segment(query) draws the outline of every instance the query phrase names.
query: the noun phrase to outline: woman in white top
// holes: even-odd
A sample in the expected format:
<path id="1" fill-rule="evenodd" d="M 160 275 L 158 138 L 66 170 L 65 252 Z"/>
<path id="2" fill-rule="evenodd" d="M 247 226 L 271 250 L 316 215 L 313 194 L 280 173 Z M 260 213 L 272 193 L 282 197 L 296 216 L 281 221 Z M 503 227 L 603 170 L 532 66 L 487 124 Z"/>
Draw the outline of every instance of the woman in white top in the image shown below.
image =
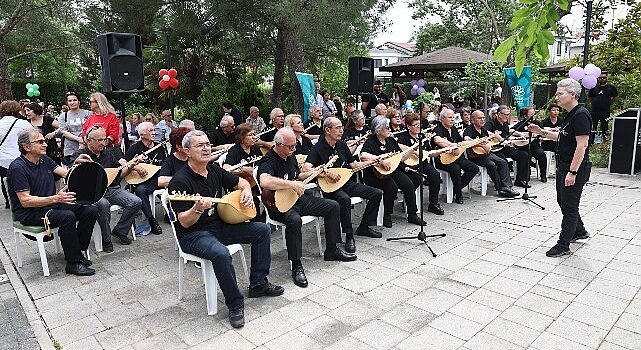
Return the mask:
<path id="1" fill-rule="evenodd" d="M 323 90 L 321 93 L 323 98 L 323 101 L 321 105 L 322 109 L 322 114 L 323 118 L 329 117 L 332 116 L 336 116 L 337 111 L 336 107 L 334 103 L 330 98 L 330 94 L 327 90 Z"/>
<path id="2" fill-rule="evenodd" d="M 2 190 L 5 200 L 5 208 L 9 208 L 8 197 L 4 183 L 4 178 L 11 162 L 20 156 L 20 153 L 17 140 L 19 132 L 33 128 L 29 122 L 21 118 L 21 107 L 18 101 L 12 100 L 8 100 L 0 103 L 0 179 L 2 179 Z"/>

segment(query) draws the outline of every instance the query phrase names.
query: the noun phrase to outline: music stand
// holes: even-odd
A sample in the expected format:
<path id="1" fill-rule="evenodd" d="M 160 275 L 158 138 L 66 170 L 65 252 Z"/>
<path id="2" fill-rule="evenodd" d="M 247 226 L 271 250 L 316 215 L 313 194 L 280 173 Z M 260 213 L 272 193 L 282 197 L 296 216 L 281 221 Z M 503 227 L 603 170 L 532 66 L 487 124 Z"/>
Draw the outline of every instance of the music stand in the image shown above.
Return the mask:
<path id="1" fill-rule="evenodd" d="M 420 215 L 420 231 L 416 236 L 393 237 L 385 239 L 389 241 L 406 240 L 417 239 L 425 244 L 434 258 L 437 256 L 427 242 L 427 238 L 440 237 L 446 236 L 446 234 L 426 234 L 424 231 L 424 219 L 423 221 L 424 213 L 424 186 L 423 182 L 424 178 L 423 171 L 423 167 L 424 163 L 423 158 L 423 146 L 422 142 L 424 137 L 422 126 L 423 121 L 421 115 L 423 108 L 422 102 L 419 107 L 420 108 L 419 119 L 419 129 L 420 131 L 418 136 L 419 148 L 418 146 L 419 152 L 418 156 L 419 160 L 419 170 L 421 177 L 419 188 L 420 203 L 419 207 Z"/>

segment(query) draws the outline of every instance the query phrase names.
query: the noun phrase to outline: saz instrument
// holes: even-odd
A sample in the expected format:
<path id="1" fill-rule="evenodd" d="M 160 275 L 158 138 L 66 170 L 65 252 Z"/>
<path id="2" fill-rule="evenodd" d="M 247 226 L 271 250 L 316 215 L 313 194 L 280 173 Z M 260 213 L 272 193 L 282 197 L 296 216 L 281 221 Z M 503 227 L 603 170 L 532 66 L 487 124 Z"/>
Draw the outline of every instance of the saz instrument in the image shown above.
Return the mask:
<path id="1" fill-rule="evenodd" d="M 279 212 L 284 213 L 291 209 L 300 197 L 296 191 L 290 188 L 275 190 L 271 190 L 263 189 L 261 197 L 264 204 L 270 209 L 277 209 Z M 335 155 L 325 164 L 312 169 L 312 174 L 302 181 L 303 184 L 307 184 L 323 172 L 330 168 L 339 157 Z"/>
<path id="2" fill-rule="evenodd" d="M 449 152 L 458 148 L 454 147 L 446 147 L 440 149 L 429 151 L 423 151 L 423 161 L 425 161 L 430 157 L 435 157 L 443 153 Z M 419 164 L 419 160 L 418 155 L 415 151 L 408 159 L 404 161 L 404 164 L 411 167 L 417 166 Z"/>
<path id="3" fill-rule="evenodd" d="M 247 166 L 256 162 L 262 159 L 262 156 L 252 156 L 252 157 L 245 159 L 242 160 L 237 164 L 225 170 L 231 173 L 242 167 Z M 244 179 L 249 182 L 250 186 L 252 187 L 256 186 L 256 182 L 252 174 L 248 174 L 244 172 L 242 172 L 236 175 Z"/>
<path id="4" fill-rule="evenodd" d="M 262 132 L 255 135 L 253 136 L 258 139 L 261 136 L 272 131 L 277 130 L 273 127 L 268 129 L 267 129 Z M 260 149 L 263 155 L 267 154 L 268 151 L 269 153 L 270 148 L 265 146 L 260 146 Z"/>
<path id="5" fill-rule="evenodd" d="M 364 135 L 361 136 L 351 140 L 346 141 L 347 146 L 350 148 L 356 145 L 358 145 L 366 141 L 367 137 L 368 137 L 371 135 L 371 131 L 367 131 Z"/>
<path id="6" fill-rule="evenodd" d="M 475 159 L 496 150 L 492 149 L 501 143 L 497 139 L 498 133 L 488 132 L 487 141 L 483 142 L 480 144 L 471 148 L 472 153 L 468 154 L 471 158 Z"/>
<path id="7" fill-rule="evenodd" d="M 302 131 L 301 135 L 305 135 L 309 130 L 315 126 L 319 126 L 317 127 L 322 128 L 321 124 L 316 124 L 316 123 L 312 121 L 309 126 Z"/>
<path id="8" fill-rule="evenodd" d="M 470 141 L 466 141 L 460 142 L 456 144 L 455 149 L 450 152 L 440 154 L 440 159 L 441 163 L 445 165 L 450 164 L 456 161 L 467 149 L 478 145 L 484 142 L 488 141 L 490 136 L 482 138 L 478 138 Z M 493 133 L 492 136 L 496 136 Z"/>
<path id="9" fill-rule="evenodd" d="M 143 163 L 139 163 L 140 166 L 147 170 L 147 174 L 143 177 L 139 175 L 136 171 L 132 169 L 125 179 L 128 183 L 134 185 L 139 184 L 147 180 L 156 174 L 160 170 L 159 166 Z M 136 156 L 132 160 L 127 162 L 125 166 L 128 166 L 135 163 L 137 161 L 147 159 L 147 155 L 159 148 L 164 146 L 170 140 L 165 140 Z M 111 186 L 115 179 L 119 176 L 122 171 L 122 167 L 117 168 L 109 168 L 103 169 L 106 171 L 108 180 L 108 186 Z"/>
<path id="10" fill-rule="evenodd" d="M 225 223 L 232 224 L 242 223 L 255 217 L 257 213 L 255 208 L 245 208 L 240 202 L 242 190 L 236 190 L 225 195 L 221 198 L 207 197 L 183 193 L 174 192 L 168 196 L 169 200 L 174 201 L 191 201 L 193 202 L 202 200 L 207 201 L 212 204 L 216 204 L 218 215 Z M 213 214 L 215 210 L 213 206 L 208 210 L 207 215 L 209 216 Z"/>
<path id="11" fill-rule="evenodd" d="M 399 152 L 391 152 L 395 154 L 387 158 L 390 163 L 390 168 L 387 170 L 383 168 L 382 164 L 377 164 L 374 168 L 376 177 L 380 179 L 385 179 L 389 177 L 398 167 L 405 156 L 411 153 L 417 149 L 421 144 L 430 138 L 426 138 L 403 151 Z"/>

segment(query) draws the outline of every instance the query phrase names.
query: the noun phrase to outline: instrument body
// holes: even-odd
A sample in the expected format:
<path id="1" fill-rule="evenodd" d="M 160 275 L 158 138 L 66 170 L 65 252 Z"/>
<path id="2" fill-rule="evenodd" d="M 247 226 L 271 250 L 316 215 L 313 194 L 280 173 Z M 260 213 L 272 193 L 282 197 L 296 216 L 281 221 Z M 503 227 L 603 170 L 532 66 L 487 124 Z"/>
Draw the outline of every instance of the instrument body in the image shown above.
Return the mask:
<path id="1" fill-rule="evenodd" d="M 496 135 L 492 133 L 490 136 L 476 139 L 468 141 L 459 142 L 454 150 L 446 153 L 440 153 L 439 157 L 441 164 L 447 165 L 452 163 L 456 161 L 468 148 L 474 147 L 480 144 L 488 141 L 490 137 L 494 137 Z"/>
<path id="2" fill-rule="evenodd" d="M 92 205 L 99 201 L 104 195 L 108 187 L 108 175 L 104 168 L 96 162 L 84 162 L 73 165 L 70 169 L 65 179 L 69 192 L 76 192 L 76 203 L 82 205 Z"/>
<path id="3" fill-rule="evenodd" d="M 254 135 L 254 137 L 259 138 L 263 135 L 265 134 L 273 131 L 276 130 L 273 126 L 272 128 L 267 129 L 262 132 L 258 134 Z M 259 148 L 263 155 L 266 155 L 268 151 L 269 153 L 270 147 L 262 146 L 259 147 Z"/>
<path id="4" fill-rule="evenodd" d="M 193 202 L 202 200 L 209 201 L 212 205 L 216 203 L 216 211 L 223 222 L 230 224 L 236 224 L 244 222 L 255 217 L 257 213 L 256 208 L 245 208 L 240 202 L 242 191 L 240 190 L 236 190 L 223 196 L 222 198 L 206 197 L 198 195 L 184 194 L 174 192 L 168 196 L 169 200 L 174 201 L 193 201 Z M 213 205 L 207 214 L 210 215 L 215 211 Z"/>
<path id="5" fill-rule="evenodd" d="M 145 163 L 140 163 L 137 165 L 143 168 L 148 172 L 145 176 L 140 176 L 137 172 L 133 170 L 124 178 L 127 183 L 133 185 L 137 185 L 146 181 L 153 177 L 157 173 L 158 173 L 161 167 L 156 165 Z"/>

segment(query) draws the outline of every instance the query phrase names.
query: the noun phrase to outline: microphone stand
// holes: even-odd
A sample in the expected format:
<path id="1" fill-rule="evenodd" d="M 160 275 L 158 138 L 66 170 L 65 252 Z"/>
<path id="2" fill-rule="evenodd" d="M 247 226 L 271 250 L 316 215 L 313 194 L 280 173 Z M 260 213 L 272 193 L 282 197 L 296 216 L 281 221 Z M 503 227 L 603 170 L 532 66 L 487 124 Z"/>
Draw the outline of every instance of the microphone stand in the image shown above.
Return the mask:
<path id="1" fill-rule="evenodd" d="M 417 236 L 394 237 L 385 239 L 389 241 L 406 240 L 417 239 L 425 244 L 428 249 L 434 258 L 437 256 L 432 249 L 428 243 L 426 238 L 441 237 L 447 236 L 444 234 L 426 234 L 424 230 L 424 195 L 424 186 L 423 182 L 424 176 L 422 176 L 419 187 L 420 204 L 419 208 L 421 225 L 420 226 L 420 230 Z M 419 150 L 418 154 L 419 162 L 419 171 L 422 175 L 424 163 L 423 158 L 423 144 L 422 144 L 424 136 L 422 128 L 423 118 L 419 118 L 419 129 L 420 131 L 418 135 Z M 423 113 L 422 108 L 421 109 L 421 113 Z"/>

